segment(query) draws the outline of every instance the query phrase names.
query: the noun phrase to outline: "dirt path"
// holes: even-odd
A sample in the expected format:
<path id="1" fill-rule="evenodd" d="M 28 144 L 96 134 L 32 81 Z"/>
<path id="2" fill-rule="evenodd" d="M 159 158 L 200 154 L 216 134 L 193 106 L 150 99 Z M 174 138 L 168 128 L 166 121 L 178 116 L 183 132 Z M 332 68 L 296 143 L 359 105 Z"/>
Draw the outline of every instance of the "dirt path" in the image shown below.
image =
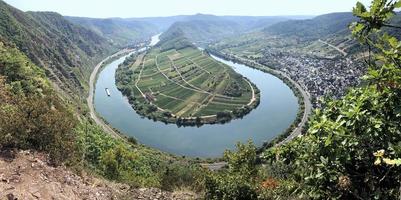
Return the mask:
<path id="1" fill-rule="evenodd" d="M 111 134 L 112 136 L 117 138 L 121 138 L 121 136 L 108 125 L 101 119 L 97 116 L 94 106 L 93 100 L 94 96 L 94 93 L 96 77 L 103 63 L 105 62 L 112 57 L 121 55 L 125 53 L 127 53 L 133 51 L 128 49 L 124 49 L 120 51 L 110 56 L 109 56 L 96 65 L 90 76 L 89 85 L 89 94 L 87 98 L 87 102 L 89 109 L 91 118 L 100 126 L 107 132 Z"/>
<path id="2" fill-rule="evenodd" d="M 157 54 L 155 60 L 156 66 L 158 70 L 166 79 L 175 84 L 176 84 L 181 87 L 185 89 L 191 90 L 195 92 L 202 93 L 206 93 L 208 92 L 204 92 L 196 90 L 192 88 L 187 87 L 169 78 L 160 68 L 157 61 L 158 56 Z"/>
<path id="3" fill-rule="evenodd" d="M 249 106 L 255 101 L 256 101 L 255 93 L 254 89 L 252 85 L 248 80 L 244 78 L 244 80 L 248 83 L 251 88 L 252 92 L 252 97 L 250 101 L 247 105 L 248 106 Z"/>
<path id="4" fill-rule="evenodd" d="M 158 70 L 165 78 L 174 83 L 178 85 L 183 88 L 191 90 L 196 92 L 203 93 L 210 95 L 224 98 L 228 98 L 232 99 L 232 97 L 229 97 L 224 95 L 214 94 L 203 90 L 199 91 L 195 89 L 189 88 L 171 79 L 160 69 L 157 61 L 158 59 L 158 55 L 156 55 L 155 62 L 156 66 Z M 256 99 L 256 97 L 254 89 L 252 85 L 248 80 L 244 79 L 250 86 L 252 90 L 252 97 L 249 103 L 247 104 L 248 106 L 252 104 Z M 173 61 L 170 58 L 170 61 L 177 72 L 183 81 L 192 87 L 196 88 L 198 88 L 194 86 L 186 81 L 182 76 L 178 69 L 175 65 Z M 202 116 L 199 118 L 204 119 L 213 118 L 217 116 L 218 115 L 208 115 L 206 116 Z M 197 117 L 188 117 L 184 119 L 194 119 Z M 157 106 L 156 106 L 159 110 L 163 110 L 163 109 Z M 178 116 L 180 115 L 171 114 L 174 116 Z"/>
<path id="5" fill-rule="evenodd" d="M 135 86 L 140 93 L 141 93 L 142 97 L 146 99 L 146 97 L 144 93 L 142 91 L 138 86 L 138 84 L 141 78 L 141 76 L 145 66 L 145 59 L 144 61 L 145 55 L 141 55 L 141 57 L 140 55 L 136 61 L 135 60 L 134 66 L 138 61 L 139 59 L 139 65 L 141 61 L 142 65 L 142 67 L 138 76 L 137 80 L 135 82 Z"/>
<path id="6" fill-rule="evenodd" d="M 227 166 L 228 163 L 226 162 L 217 162 L 213 163 L 205 163 L 201 164 L 201 166 L 208 169 L 212 171 L 217 171 L 221 169 L 226 166 Z"/>
<path id="7" fill-rule="evenodd" d="M 181 79 L 182 80 L 188 85 L 195 89 L 196 90 L 201 93 L 211 94 L 211 93 L 201 89 L 202 88 L 199 88 L 195 86 L 190 83 L 184 78 L 179 70 L 175 64 L 174 61 L 169 58 L 169 60 L 173 67 L 176 72 L 177 72 Z"/>
<path id="8" fill-rule="evenodd" d="M 324 41 L 320 39 L 318 41 L 329 46 L 333 48 L 342 54 L 344 57 L 348 55 L 345 51 L 339 48 L 338 47 Z"/>
<path id="9" fill-rule="evenodd" d="M 191 62 L 196 66 L 202 70 L 209 74 L 210 74 L 212 73 L 202 67 L 198 65 L 198 64 L 191 59 L 190 58 L 186 58 L 187 60 Z"/>

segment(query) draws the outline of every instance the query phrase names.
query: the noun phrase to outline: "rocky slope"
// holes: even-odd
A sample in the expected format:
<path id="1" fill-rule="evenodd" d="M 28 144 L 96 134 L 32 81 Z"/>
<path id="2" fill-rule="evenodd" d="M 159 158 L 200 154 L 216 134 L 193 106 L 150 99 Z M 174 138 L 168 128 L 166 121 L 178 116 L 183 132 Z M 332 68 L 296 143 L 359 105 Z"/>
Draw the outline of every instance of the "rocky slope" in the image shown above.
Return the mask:
<path id="1" fill-rule="evenodd" d="M 8 150 L 0 152 L 0 199 L 6 199 L 10 200 L 21 199 L 27 200 L 44 199 L 64 199 L 68 200 L 75 199 L 95 199 L 99 200 L 114 199 L 182 199 L 195 199 L 197 195 L 187 192 L 168 192 L 153 188 L 130 188 L 128 185 L 115 183 L 91 176 L 84 173 L 78 175 L 70 171 L 64 166 L 55 167 L 48 164 L 48 160 L 46 154 L 28 151 L 21 151 L 17 152 Z"/>

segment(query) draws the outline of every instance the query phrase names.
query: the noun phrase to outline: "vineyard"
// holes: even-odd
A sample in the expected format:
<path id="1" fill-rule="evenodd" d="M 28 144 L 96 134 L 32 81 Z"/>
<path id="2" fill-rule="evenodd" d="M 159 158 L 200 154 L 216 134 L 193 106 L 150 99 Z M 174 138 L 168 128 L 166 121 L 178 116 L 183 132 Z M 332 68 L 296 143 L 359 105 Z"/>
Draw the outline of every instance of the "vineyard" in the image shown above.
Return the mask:
<path id="1" fill-rule="evenodd" d="M 206 53 L 193 47 L 187 47 L 182 49 L 178 49 L 161 50 L 156 47 L 145 53 L 134 55 L 125 64 L 117 75 L 117 80 L 123 92 L 129 90 L 129 96 L 133 96 L 132 100 L 135 100 L 136 108 L 141 108 L 147 104 L 149 113 L 154 112 L 161 112 L 165 116 L 172 118 L 195 119 L 195 118 L 208 119 L 215 119 L 219 116 L 230 116 L 243 110 L 248 110 L 256 103 L 258 96 L 256 87 L 245 78 L 235 72 L 231 67 L 217 61 Z"/>

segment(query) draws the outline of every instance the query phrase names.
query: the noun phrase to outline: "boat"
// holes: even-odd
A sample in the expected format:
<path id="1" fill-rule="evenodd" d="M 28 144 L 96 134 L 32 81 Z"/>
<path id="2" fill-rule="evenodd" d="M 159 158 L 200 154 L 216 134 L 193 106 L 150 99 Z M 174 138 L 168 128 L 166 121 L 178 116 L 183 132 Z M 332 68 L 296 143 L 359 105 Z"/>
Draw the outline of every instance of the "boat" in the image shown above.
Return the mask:
<path id="1" fill-rule="evenodd" d="M 107 88 L 105 88 L 106 93 L 109 97 L 111 95 L 109 89 Z"/>

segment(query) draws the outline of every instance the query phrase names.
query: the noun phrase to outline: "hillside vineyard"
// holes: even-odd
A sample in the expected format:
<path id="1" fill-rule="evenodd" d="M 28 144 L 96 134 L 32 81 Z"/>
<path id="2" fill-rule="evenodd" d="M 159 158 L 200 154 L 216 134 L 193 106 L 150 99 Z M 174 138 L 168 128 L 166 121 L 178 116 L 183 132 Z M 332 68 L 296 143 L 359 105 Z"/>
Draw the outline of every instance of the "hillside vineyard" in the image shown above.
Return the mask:
<path id="1" fill-rule="evenodd" d="M 189 45 L 182 48 L 166 48 L 162 45 L 168 43 L 168 41 L 161 41 L 163 42 L 146 53 L 138 53 L 131 56 L 131 61 L 127 62 L 121 66 L 117 72 L 117 83 L 124 94 L 130 97 L 130 101 L 138 113 L 167 122 L 178 123 L 184 125 L 211 123 L 226 121 L 244 115 L 257 105 L 258 99 L 257 88 L 252 83 L 228 66 L 213 59 L 204 51 L 199 50 L 193 46 Z"/>

